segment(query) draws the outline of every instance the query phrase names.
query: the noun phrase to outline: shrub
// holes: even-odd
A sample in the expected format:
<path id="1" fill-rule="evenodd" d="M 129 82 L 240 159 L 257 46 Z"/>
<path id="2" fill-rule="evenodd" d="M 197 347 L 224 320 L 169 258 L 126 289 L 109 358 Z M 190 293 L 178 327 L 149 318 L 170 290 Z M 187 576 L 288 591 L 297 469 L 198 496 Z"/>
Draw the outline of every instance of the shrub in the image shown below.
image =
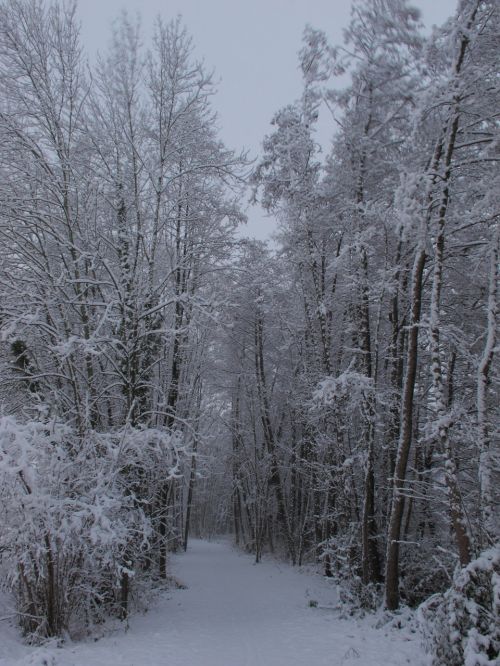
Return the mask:
<path id="1" fill-rule="evenodd" d="M 467 666 L 484 666 L 498 664 L 500 645 L 500 547 L 497 546 L 486 551 L 466 567 L 456 571 L 452 587 L 443 594 L 434 595 L 420 607 L 427 650 L 432 654 L 432 666 L 456 666 L 461 663 Z"/>
<path id="2" fill-rule="evenodd" d="M 137 578 L 144 574 L 142 566 L 149 549 L 153 527 L 149 504 L 154 501 L 156 484 L 168 477 L 174 467 L 170 435 L 154 430 L 126 428 L 118 432 L 102 434 L 91 431 L 82 436 L 66 425 L 30 421 L 23 424 L 10 416 L 0 419 L 0 549 L 3 556 L 3 572 L 15 599 L 23 632 L 32 639 L 62 635 L 77 627 L 101 620 L 110 615 L 126 616 L 129 596 Z M 149 479 L 150 485 L 138 493 L 138 479 Z"/>

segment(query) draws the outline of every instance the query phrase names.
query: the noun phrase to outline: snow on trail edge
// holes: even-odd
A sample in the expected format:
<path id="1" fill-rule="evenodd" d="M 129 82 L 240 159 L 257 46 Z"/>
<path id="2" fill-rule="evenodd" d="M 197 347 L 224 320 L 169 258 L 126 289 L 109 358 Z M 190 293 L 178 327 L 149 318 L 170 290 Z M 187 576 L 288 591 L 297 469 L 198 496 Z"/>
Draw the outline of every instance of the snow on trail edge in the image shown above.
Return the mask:
<path id="1" fill-rule="evenodd" d="M 192 540 L 187 554 L 173 557 L 171 563 L 172 574 L 189 587 L 164 593 L 148 613 L 131 617 L 129 630 L 117 632 L 98 640 L 70 644 L 60 648 L 51 647 L 31 648 L 21 645 L 13 628 L 5 622 L 0 623 L 0 666 L 152 666 L 340 666 L 346 665 L 380 666 L 427 665 L 428 661 L 420 646 L 419 636 L 406 629 L 397 630 L 387 626 L 376 630 L 374 616 L 360 620 L 340 618 L 336 611 L 308 606 L 310 598 L 323 606 L 333 606 L 336 592 L 321 576 L 304 573 L 270 559 L 255 566 L 251 556 L 238 552 L 227 542 L 209 542 Z"/>

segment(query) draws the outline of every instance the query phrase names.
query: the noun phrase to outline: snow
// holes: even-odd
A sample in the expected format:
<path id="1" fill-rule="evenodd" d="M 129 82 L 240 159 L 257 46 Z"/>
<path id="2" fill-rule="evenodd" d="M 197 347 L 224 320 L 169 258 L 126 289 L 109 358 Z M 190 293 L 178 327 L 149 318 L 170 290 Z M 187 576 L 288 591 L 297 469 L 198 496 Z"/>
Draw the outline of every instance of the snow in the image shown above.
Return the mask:
<path id="1" fill-rule="evenodd" d="M 292 568 L 271 558 L 255 565 L 252 557 L 236 550 L 227 541 L 213 542 L 192 540 L 187 554 L 173 556 L 170 571 L 188 588 L 171 590 L 161 595 L 149 612 L 131 617 L 128 630 L 122 629 L 97 640 L 66 644 L 62 647 L 47 646 L 36 648 L 22 645 L 13 627 L 6 621 L 0 622 L 0 666 L 166 666 L 308 666 L 340 666 L 358 663 L 373 666 L 428 665 L 420 644 L 419 634 L 411 633 L 408 627 L 398 630 L 387 624 L 378 630 L 375 626 L 380 617 L 368 616 L 363 619 L 342 619 L 338 611 L 331 609 L 336 603 L 336 587 L 317 574 Z M 310 601 L 318 603 L 316 607 L 309 606 Z"/>

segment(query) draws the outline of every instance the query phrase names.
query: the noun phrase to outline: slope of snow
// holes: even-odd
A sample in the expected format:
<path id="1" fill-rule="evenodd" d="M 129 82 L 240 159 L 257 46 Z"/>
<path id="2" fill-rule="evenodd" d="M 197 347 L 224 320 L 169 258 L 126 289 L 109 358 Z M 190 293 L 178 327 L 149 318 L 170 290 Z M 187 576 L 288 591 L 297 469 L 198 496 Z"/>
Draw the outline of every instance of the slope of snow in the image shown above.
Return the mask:
<path id="1" fill-rule="evenodd" d="M 164 594 L 147 614 L 131 617 L 129 630 L 120 631 L 96 641 L 69 644 L 64 647 L 29 648 L 20 645 L 9 627 L 0 626 L 0 666 L 166 666 L 316 666 L 339 666 L 358 663 L 373 666 L 426 665 L 427 661 L 419 645 L 419 635 L 390 628 L 374 629 L 374 617 L 361 620 L 341 620 L 337 613 L 327 608 L 334 601 L 335 593 L 320 576 L 300 572 L 273 560 L 254 565 L 251 557 L 235 550 L 227 543 L 192 541 L 187 554 L 174 557 L 171 563 L 173 574 L 189 587 Z M 318 601 L 319 607 L 309 607 L 309 599 Z"/>

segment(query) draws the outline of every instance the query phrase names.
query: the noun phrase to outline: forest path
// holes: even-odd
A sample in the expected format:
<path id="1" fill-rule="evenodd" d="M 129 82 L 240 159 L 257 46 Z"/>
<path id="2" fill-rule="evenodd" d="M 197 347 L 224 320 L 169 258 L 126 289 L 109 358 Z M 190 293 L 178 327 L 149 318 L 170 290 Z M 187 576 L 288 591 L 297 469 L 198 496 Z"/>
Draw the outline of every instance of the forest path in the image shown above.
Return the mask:
<path id="1" fill-rule="evenodd" d="M 302 572 L 269 558 L 256 566 L 251 556 L 239 552 L 227 542 L 211 542 L 192 540 L 186 554 L 174 556 L 171 563 L 172 574 L 188 588 L 174 590 L 160 597 L 148 613 L 131 617 L 129 631 L 113 633 L 95 642 L 74 643 L 61 649 L 43 648 L 13 662 L 0 662 L 1 666 L 8 663 L 40 665 L 57 666 L 347 666 L 400 666 L 408 664 L 421 666 L 427 663 L 419 645 L 419 638 L 407 629 L 373 628 L 374 618 L 342 620 L 334 610 L 309 607 L 309 599 L 313 599 L 326 606 L 334 603 L 336 591 L 321 576 Z"/>

